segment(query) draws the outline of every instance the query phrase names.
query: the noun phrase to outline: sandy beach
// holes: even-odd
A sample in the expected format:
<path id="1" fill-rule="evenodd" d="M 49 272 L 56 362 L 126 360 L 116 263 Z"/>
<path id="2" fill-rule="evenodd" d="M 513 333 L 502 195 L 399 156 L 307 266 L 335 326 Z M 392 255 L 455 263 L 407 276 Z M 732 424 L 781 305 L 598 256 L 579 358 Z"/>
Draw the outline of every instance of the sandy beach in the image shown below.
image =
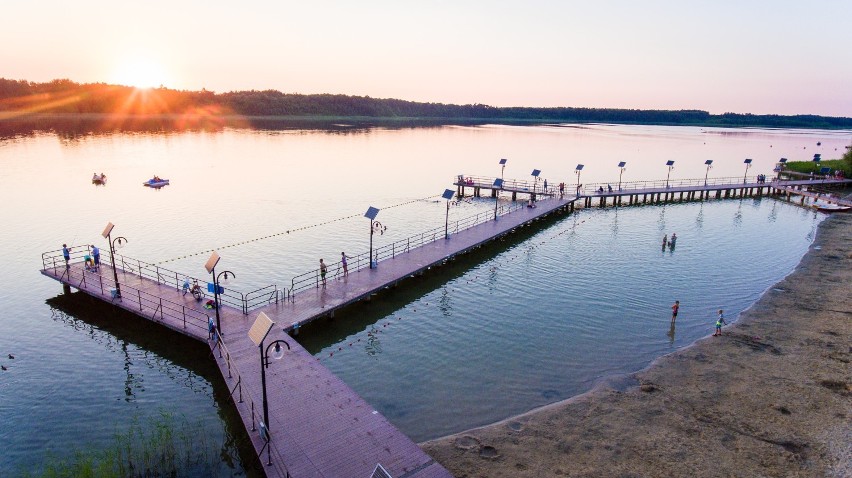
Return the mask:
<path id="1" fill-rule="evenodd" d="M 663 357 L 624 380 L 602 385 L 583 395 L 487 426 L 422 444 L 423 449 L 458 477 L 679 477 L 852 477 L 852 300 L 852 215 L 835 214 L 820 225 L 815 242 L 793 273 L 768 290 L 756 304 L 741 315 L 735 324 L 725 327 L 721 337 L 708 336 L 685 348 Z"/>

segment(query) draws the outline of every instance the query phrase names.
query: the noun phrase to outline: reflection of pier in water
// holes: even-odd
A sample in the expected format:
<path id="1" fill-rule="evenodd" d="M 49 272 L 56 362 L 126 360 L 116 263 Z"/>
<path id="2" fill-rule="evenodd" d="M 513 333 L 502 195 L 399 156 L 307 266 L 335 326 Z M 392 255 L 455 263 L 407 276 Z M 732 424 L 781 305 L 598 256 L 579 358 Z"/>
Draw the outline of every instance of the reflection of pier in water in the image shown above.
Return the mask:
<path id="1" fill-rule="evenodd" d="M 378 266 L 369 269 L 370 257 L 363 254 L 350 261 L 349 275 L 322 286 L 318 270 L 297 276 L 282 295 L 276 285 L 262 290 L 266 297 L 251 293 L 223 297 L 220 310 L 223 337 L 209 338 L 207 326 L 210 312 L 180 291 L 181 274 L 118 256 L 116 264 L 122 298 L 113 298 L 113 264 L 106 260 L 97 272 L 86 269 L 77 251 L 66 269 L 60 250 L 43 254 L 42 274 L 135 314 L 209 344 L 256 451 L 272 465 L 265 467 L 268 476 L 368 476 L 379 463 L 393 476 L 415 478 L 449 476 L 447 472 L 306 351 L 296 340 L 287 339 L 291 347 L 284 360 L 267 368 L 270 420 L 268 437 L 258 433 L 261 411 L 260 363 L 257 348 L 248 337 L 250 313 L 264 312 L 278 324 L 269 341 L 298 332 L 299 327 L 364 299 L 433 268 L 550 215 L 574 212 L 575 207 L 593 207 L 596 197 L 599 206 L 654 204 L 728 198 L 756 197 L 789 192 L 787 188 L 808 189 L 815 185 L 844 184 L 851 181 L 732 182 L 718 179 L 706 185 L 687 181 L 626 183 L 615 192 L 599 187 L 594 194 L 565 195 L 537 189 L 538 183 L 507 182 L 520 190 L 543 198 L 534 207 L 495 205 L 495 210 L 457 221 L 446 239 L 442 227 L 375 250 Z M 497 198 L 502 190 L 491 187 L 492 196 Z M 375 353 L 381 352 L 380 344 L 375 344 Z M 471 185 L 465 181 L 459 192 Z M 483 181 L 479 189 L 490 189 Z"/>

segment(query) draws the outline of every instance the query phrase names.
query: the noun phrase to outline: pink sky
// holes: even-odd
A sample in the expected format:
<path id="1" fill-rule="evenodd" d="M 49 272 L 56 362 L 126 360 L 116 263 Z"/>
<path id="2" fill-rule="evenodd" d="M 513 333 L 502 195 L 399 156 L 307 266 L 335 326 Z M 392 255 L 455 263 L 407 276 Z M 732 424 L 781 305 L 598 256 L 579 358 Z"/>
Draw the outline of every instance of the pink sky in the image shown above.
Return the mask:
<path id="1" fill-rule="evenodd" d="M 333 93 L 459 104 L 480 103 L 498 106 L 563 106 L 653 109 L 703 109 L 712 113 L 801 114 L 852 116 L 852 28 L 852 2 L 839 0 L 716 2 L 642 1 L 573 2 L 569 1 L 401 1 L 317 2 L 199 0 L 128 2 L 105 1 L 11 0 L 4 3 L 4 28 L 0 30 L 0 77 L 38 81 L 67 78 L 80 82 L 103 82 L 222 92 L 235 90 L 272 89 L 295 93 Z"/>

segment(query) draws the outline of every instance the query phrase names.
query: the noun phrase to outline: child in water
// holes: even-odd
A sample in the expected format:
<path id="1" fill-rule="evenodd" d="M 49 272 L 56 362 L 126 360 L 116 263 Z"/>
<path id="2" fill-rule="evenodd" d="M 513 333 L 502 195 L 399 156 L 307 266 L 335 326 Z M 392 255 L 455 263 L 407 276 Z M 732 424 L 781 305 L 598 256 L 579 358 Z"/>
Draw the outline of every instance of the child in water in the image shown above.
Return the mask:
<path id="1" fill-rule="evenodd" d="M 723 310 L 719 308 L 718 314 L 718 318 L 715 324 L 716 330 L 713 336 L 721 336 L 721 329 L 722 325 L 727 325 L 724 318 Z"/>

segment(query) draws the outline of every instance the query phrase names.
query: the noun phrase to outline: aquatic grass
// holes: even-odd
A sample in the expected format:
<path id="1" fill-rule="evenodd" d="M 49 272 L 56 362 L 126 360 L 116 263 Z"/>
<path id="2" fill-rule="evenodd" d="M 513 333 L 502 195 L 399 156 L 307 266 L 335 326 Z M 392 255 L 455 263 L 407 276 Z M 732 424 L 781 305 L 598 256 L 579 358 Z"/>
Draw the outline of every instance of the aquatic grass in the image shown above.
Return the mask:
<path id="1" fill-rule="evenodd" d="M 112 442 L 102 449 L 90 447 L 86 449 L 75 449 L 70 456 L 61 457 L 52 452 L 47 453 L 41 470 L 22 471 L 20 476 L 37 478 L 96 477 L 150 477 L 195 475 L 208 476 L 218 476 L 222 458 L 216 453 L 216 447 L 201 425 L 191 423 L 183 416 L 177 416 L 172 412 L 160 411 L 158 415 L 141 421 L 138 416 L 133 418 L 126 431 L 116 433 Z"/>
<path id="2" fill-rule="evenodd" d="M 803 173 L 819 172 L 820 168 L 825 167 L 829 167 L 832 171 L 837 170 L 843 170 L 846 177 L 852 177 L 852 163 L 844 159 L 835 159 L 833 160 L 824 160 L 817 163 L 813 161 L 791 161 L 786 163 L 785 170 Z"/>

